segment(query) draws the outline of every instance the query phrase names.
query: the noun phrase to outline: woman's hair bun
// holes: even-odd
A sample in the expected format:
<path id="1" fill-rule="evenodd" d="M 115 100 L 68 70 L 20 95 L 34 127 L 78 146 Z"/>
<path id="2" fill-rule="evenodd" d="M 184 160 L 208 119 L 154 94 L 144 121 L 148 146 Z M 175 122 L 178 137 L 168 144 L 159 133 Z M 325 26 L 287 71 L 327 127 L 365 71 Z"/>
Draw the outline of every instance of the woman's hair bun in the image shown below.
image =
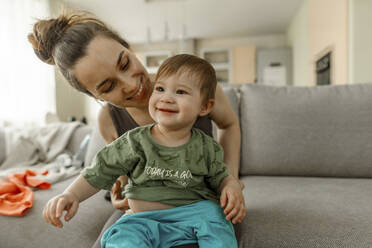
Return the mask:
<path id="1" fill-rule="evenodd" d="M 93 22 L 98 24 L 102 26 L 106 25 L 98 19 L 94 18 L 92 14 L 86 11 L 79 11 L 77 12 L 64 13 L 57 17 L 53 19 L 39 20 L 34 24 L 33 28 L 33 32 L 28 35 L 28 41 L 32 44 L 35 54 L 43 61 L 54 66 L 55 62 L 53 56 L 53 51 L 56 45 L 62 37 L 67 29 L 72 26 L 76 24 L 88 22 Z"/>
<path id="2" fill-rule="evenodd" d="M 63 16 L 63 15 L 55 19 L 44 20 L 40 20 L 35 23 L 33 27 L 33 32 L 28 35 L 28 39 L 32 46 L 36 55 L 44 62 L 54 65 L 55 63 L 53 57 L 53 50 L 56 45 L 66 29 L 70 26 L 70 20 L 67 16 Z"/>

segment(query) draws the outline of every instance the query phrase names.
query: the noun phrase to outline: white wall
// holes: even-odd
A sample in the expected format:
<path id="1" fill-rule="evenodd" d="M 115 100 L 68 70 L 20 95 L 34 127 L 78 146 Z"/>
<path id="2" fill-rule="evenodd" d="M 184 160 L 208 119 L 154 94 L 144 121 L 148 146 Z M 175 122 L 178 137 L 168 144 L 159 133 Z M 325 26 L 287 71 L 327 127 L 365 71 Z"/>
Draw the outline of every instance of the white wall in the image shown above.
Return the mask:
<path id="1" fill-rule="evenodd" d="M 332 54 L 332 62 L 331 81 L 335 84 L 344 84 L 348 82 L 348 0 L 305 0 L 301 8 L 296 16 L 290 24 L 287 34 L 289 45 L 293 47 L 294 81 L 295 85 L 316 85 L 315 62 L 321 57 L 331 50 Z"/>
<path id="2" fill-rule="evenodd" d="M 72 88 L 59 71 L 58 72 L 56 68 L 55 74 L 56 86 L 56 113 L 61 121 L 67 121 L 69 116 L 74 116 L 78 119 L 84 116 L 88 117 L 88 121 L 95 122 L 96 117 L 92 117 L 91 111 L 92 112 L 96 113 L 97 109 L 91 110 L 90 106 L 92 101 L 95 101 L 90 97 L 77 91 L 76 89 Z M 62 6 L 60 1 L 50 0 L 52 16 L 57 16 L 61 12 Z"/>
<path id="3" fill-rule="evenodd" d="M 308 20 L 308 4 L 305 0 L 303 4 L 291 23 L 288 29 L 287 33 L 288 43 L 292 48 L 292 52 L 293 64 L 292 62 L 293 70 L 293 85 L 310 85 L 310 71 L 311 61 L 309 57 L 309 53 Z"/>
<path id="4" fill-rule="evenodd" d="M 357 83 L 372 82 L 372 71 L 371 67 L 372 51 L 371 47 L 372 45 L 372 34 L 371 30 L 372 18 L 372 0 L 349 0 L 349 25 L 350 29 L 349 38 L 349 81 L 352 83 Z"/>
<path id="5" fill-rule="evenodd" d="M 331 80 L 333 84 L 344 84 L 348 83 L 348 0 L 308 0 L 309 14 L 309 38 L 310 58 L 312 62 L 310 70 L 310 79 L 313 84 L 315 84 L 315 62 L 321 57 L 325 55 L 328 51 L 332 51 L 332 60 Z"/>

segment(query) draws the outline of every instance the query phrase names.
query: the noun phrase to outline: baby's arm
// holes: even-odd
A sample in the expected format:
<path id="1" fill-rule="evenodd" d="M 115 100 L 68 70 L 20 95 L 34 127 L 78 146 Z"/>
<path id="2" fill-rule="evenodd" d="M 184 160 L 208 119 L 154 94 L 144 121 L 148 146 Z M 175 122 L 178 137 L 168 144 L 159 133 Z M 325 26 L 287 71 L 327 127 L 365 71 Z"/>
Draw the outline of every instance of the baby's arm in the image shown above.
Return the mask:
<path id="1" fill-rule="evenodd" d="M 243 196 L 242 189 L 241 185 L 238 179 L 234 177 L 234 175 L 229 174 L 228 169 L 226 165 L 223 161 L 223 150 L 221 146 L 213 140 L 212 141 L 213 148 L 209 148 L 209 153 L 211 161 L 209 168 L 209 174 L 207 180 L 212 188 L 216 190 L 220 193 L 220 204 L 224 211 L 227 220 L 231 220 L 234 224 L 242 221 L 246 214 L 245 201 Z"/>
<path id="2" fill-rule="evenodd" d="M 48 201 L 43 210 L 43 217 L 45 221 L 57 227 L 63 228 L 62 222 L 60 221 L 63 211 L 68 211 L 64 217 L 65 221 L 69 221 L 76 213 L 78 208 L 79 203 L 99 192 L 99 189 L 95 188 L 88 183 L 81 174 L 63 193 L 56 196 Z"/>

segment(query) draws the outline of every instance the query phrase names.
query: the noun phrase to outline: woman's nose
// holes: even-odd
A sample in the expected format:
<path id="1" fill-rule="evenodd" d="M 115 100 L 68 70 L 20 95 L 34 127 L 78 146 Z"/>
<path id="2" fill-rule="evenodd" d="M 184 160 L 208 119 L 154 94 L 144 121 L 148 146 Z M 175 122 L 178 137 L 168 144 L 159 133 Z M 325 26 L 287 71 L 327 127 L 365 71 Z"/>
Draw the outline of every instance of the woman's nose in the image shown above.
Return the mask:
<path id="1" fill-rule="evenodd" d="M 135 90 L 136 92 L 138 86 L 137 85 L 135 81 L 133 80 L 135 79 L 130 79 L 132 80 L 120 80 L 121 89 L 124 94 L 130 94 L 135 93 Z"/>

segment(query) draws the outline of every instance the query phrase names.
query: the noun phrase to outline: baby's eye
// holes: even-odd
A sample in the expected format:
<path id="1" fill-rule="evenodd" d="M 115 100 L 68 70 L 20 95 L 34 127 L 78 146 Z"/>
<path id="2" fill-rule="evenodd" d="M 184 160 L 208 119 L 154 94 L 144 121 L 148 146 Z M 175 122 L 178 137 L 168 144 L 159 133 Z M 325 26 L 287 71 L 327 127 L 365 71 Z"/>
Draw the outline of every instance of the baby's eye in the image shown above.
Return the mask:
<path id="1" fill-rule="evenodd" d="M 160 86 L 156 86 L 155 89 L 156 91 L 163 92 L 164 90 L 164 88 Z"/>
<path id="2" fill-rule="evenodd" d="M 186 94 L 188 93 L 184 90 L 183 90 L 180 89 L 176 91 L 176 94 Z"/>

